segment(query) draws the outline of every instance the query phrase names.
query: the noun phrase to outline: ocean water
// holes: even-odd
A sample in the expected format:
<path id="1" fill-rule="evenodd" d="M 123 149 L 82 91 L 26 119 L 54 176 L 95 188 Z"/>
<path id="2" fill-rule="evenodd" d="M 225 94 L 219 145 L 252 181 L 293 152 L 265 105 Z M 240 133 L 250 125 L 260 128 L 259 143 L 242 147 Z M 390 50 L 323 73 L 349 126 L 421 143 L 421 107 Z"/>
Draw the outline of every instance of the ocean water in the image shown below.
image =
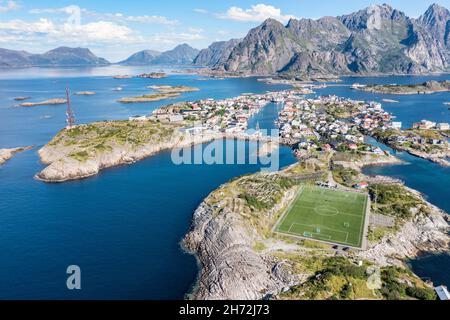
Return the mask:
<path id="1" fill-rule="evenodd" d="M 72 91 L 97 91 L 97 96 L 73 96 L 73 106 L 78 123 L 106 120 L 123 119 L 133 115 L 146 114 L 167 103 L 208 98 L 220 99 L 250 92 L 259 93 L 287 88 L 262 83 L 253 78 L 217 80 L 205 80 L 194 75 L 172 74 L 167 79 L 133 79 L 115 80 L 110 76 L 116 74 L 134 74 L 159 70 L 152 68 L 124 68 L 114 67 L 84 69 L 80 68 L 0 70 L 0 148 L 35 145 L 35 149 L 19 154 L 0 168 L 0 299 L 182 299 L 196 279 L 197 269 L 195 259 L 182 251 L 178 243 L 188 230 L 194 210 L 209 193 L 233 177 L 258 171 L 261 165 L 176 166 L 172 162 L 168 151 L 134 164 L 106 170 L 96 177 L 62 184 L 44 184 L 33 179 L 34 174 L 44 167 L 39 161 L 37 150 L 50 140 L 64 125 L 65 106 L 43 106 L 32 108 L 16 108 L 13 98 L 17 96 L 32 96 L 32 101 L 63 97 L 65 87 L 69 85 Z M 450 212 L 447 199 L 450 183 L 448 170 L 419 159 L 411 158 L 411 165 L 370 168 L 374 173 L 398 176 L 411 186 L 425 193 L 430 201 Z M 424 118 L 450 122 L 449 115 L 442 103 L 450 100 L 448 94 L 415 97 L 396 97 L 401 103 L 384 106 L 407 124 Z M 187 85 L 201 88 L 199 92 L 185 93 L 177 99 L 145 104 L 121 105 L 115 101 L 122 96 L 143 94 L 150 91 L 145 87 L 154 84 Z M 418 81 L 413 77 L 390 78 L 345 78 L 344 85 L 319 90 L 317 94 L 334 94 L 367 100 L 378 100 L 377 96 L 348 89 L 348 84 L 355 82 L 382 82 Z M 250 122 L 250 126 L 271 129 L 280 105 L 270 104 Z M 66 267 L 73 264 L 80 265 L 82 272 L 82 291 L 68 291 L 66 287 Z M 417 261 L 418 266 L 423 266 L 423 277 L 432 276 L 434 260 L 447 276 L 450 264 L 431 258 L 423 262 Z M 283 167 L 295 161 L 289 149 L 282 148 L 280 162 Z M 123 92 L 113 92 L 112 88 L 123 86 Z"/>
<path id="2" fill-rule="evenodd" d="M 118 97 L 146 93 L 145 87 L 152 84 L 188 85 L 201 88 L 200 92 L 188 93 L 173 101 L 231 97 L 248 92 L 263 92 L 273 88 L 251 79 L 239 79 L 200 81 L 196 77 L 176 74 L 161 80 L 137 79 L 115 80 L 108 76 L 76 74 L 60 78 L 60 73 L 53 70 L 40 70 L 48 76 L 34 79 L 23 79 L 18 75 L 12 80 L 0 79 L 0 147 L 35 145 L 35 150 L 19 154 L 0 168 L 0 299 L 182 299 L 195 281 L 197 266 L 194 258 L 182 252 L 179 242 L 188 230 L 194 210 L 207 195 L 222 184 L 237 176 L 258 171 L 261 166 L 257 165 L 176 166 L 172 163 L 170 152 L 165 152 L 132 165 L 109 169 L 94 178 L 60 184 L 45 184 L 33 179 L 34 174 L 43 169 L 36 151 L 64 126 L 65 106 L 46 106 L 31 108 L 12 107 L 15 96 L 32 96 L 34 101 L 63 96 L 64 89 L 68 84 L 73 91 L 92 90 L 99 94 L 91 97 L 73 96 L 73 106 L 78 123 L 127 118 L 132 115 L 148 113 L 167 102 L 145 104 L 123 105 L 116 102 Z M 82 272 L 82 291 L 69 291 L 66 287 L 66 267 L 73 264 L 79 265 Z M 288 148 L 281 148 L 280 165 L 285 166 L 296 161 Z M 271 111 L 274 105 L 269 105 L 261 115 L 256 115 L 254 121 Z M 124 87 L 123 93 L 114 93 L 111 89 L 119 85 Z M 261 121 L 261 129 L 271 125 L 271 121 Z"/>

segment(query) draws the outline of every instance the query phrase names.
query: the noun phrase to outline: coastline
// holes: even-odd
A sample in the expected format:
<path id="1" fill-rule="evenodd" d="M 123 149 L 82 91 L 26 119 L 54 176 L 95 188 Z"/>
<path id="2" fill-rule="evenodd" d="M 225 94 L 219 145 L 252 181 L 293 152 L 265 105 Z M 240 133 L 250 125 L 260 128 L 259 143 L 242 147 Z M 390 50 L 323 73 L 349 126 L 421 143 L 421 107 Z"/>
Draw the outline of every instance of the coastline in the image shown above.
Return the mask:
<path id="1" fill-rule="evenodd" d="M 29 146 L 25 147 L 21 147 L 9 149 L 0 149 L 0 166 L 2 165 L 12 158 L 17 153 L 26 151 L 30 150 L 34 148 L 33 146 Z"/>
<path id="2" fill-rule="evenodd" d="M 79 180 L 91 177 L 99 174 L 102 170 L 123 165 L 128 165 L 152 156 L 158 153 L 175 148 L 182 148 L 214 141 L 219 140 L 234 140 L 232 139 L 247 141 L 264 141 L 268 142 L 273 141 L 269 138 L 236 134 L 216 133 L 198 135 L 182 134 L 178 131 L 165 141 L 157 143 L 149 142 L 141 146 L 137 149 L 123 147 L 119 147 L 101 154 L 96 155 L 93 159 L 89 159 L 83 162 L 68 158 L 67 155 L 61 156 L 64 152 L 47 145 L 38 151 L 42 163 L 48 166 L 35 176 L 35 179 L 47 183 L 61 183 L 74 180 Z M 274 141 L 277 146 L 277 141 Z M 285 145 L 281 142 L 280 145 Z"/>

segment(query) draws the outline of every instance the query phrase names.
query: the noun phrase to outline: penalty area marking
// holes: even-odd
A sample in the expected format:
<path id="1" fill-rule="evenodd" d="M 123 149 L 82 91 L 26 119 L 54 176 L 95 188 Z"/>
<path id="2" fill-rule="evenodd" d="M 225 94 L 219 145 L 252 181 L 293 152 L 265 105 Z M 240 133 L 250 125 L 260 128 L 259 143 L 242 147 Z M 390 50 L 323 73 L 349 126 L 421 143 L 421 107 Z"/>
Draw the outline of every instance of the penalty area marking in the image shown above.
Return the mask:
<path id="1" fill-rule="evenodd" d="M 301 234 L 297 233 L 291 231 L 292 227 L 299 226 L 303 228 L 309 228 L 314 229 L 317 231 L 315 232 L 310 232 L 304 231 L 303 234 L 307 233 L 308 234 L 316 235 L 322 237 L 328 237 L 328 240 L 333 240 L 331 235 L 324 234 L 322 233 L 322 229 L 330 231 L 339 234 L 345 235 L 345 239 L 344 243 L 347 244 L 348 240 L 349 233 L 344 231 L 337 230 L 326 227 L 302 224 L 298 223 L 292 223 L 287 232 L 289 234 L 297 236 L 301 236 Z M 309 238 L 313 238 L 312 235 L 311 237 L 307 237 Z"/>

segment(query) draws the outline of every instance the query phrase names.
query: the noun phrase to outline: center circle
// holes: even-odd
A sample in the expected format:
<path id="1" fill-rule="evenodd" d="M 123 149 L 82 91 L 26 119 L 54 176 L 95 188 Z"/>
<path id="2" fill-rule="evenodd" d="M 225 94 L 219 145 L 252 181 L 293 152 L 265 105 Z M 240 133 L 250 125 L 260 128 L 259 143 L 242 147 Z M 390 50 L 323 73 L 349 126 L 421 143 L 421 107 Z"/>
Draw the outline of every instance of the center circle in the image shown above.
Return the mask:
<path id="1" fill-rule="evenodd" d="M 319 206 L 314 209 L 314 211 L 318 214 L 324 216 L 334 216 L 339 214 L 339 212 L 336 208 L 328 206 Z"/>

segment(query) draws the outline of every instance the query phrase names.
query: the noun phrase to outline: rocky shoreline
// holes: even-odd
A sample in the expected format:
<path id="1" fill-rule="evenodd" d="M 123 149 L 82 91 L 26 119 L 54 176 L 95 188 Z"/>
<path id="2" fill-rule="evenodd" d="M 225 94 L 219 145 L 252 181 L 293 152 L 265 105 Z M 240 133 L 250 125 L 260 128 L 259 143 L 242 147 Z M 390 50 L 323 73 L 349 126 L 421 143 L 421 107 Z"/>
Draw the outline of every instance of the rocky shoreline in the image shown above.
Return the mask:
<path id="1" fill-rule="evenodd" d="M 162 151 L 171 149 L 175 147 L 183 148 L 195 144 L 199 144 L 211 141 L 220 137 L 215 135 L 203 135 L 200 137 L 193 137 L 189 135 L 176 134 L 165 142 L 155 143 L 151 142 L 144 145 L 137 149 L 126 147 L 117 147 L 111 151 L 99 154 L 95 157 L 82 162 L 68 157 L 67 153 L 60 149 L 48 145 L 38 151 L 42 163 L 48 165 L 47 167 L 35 176 L 36 179 L 48 183 L 59 183 L 74 180 L 78 180 L 97 175 L 101 170 L 122 165 L 131 164 L 156 154 Z"/>
<path id="2" fill-rule="evenodd" d="M 9 149 L 0 149 L 0 165 L 4 164 L 7 161 L 13 157 L 16 153 L 30 150 L 34 147 L 31 146 L 27 146 L 29 147 L 21 147 Z"/>
<path id="3" fill-rule="evenodd" d="M 228 210 L 219 215 L 214 214 L 214 207 L 203 201 L 194 214 L 191 229 L 182 242 L 182 247 L 188 252 L 196 256 L 200 266 L 200 272 L 193 292 L 189 294 L 189 298 L 201 300 L 221 299 L 250 300 L 259 300 L 268 295 L 280 292 L 285 288 L 294 285 L 299 281 L 298 277 L 290 275 L 283 267 L 283 261 L 278 261 L 269 255 L 258 253 L 253 248 L 255 240 L 258 236 L 254 231 L 249 229 L 241 219 L 239 213 Z M 266 214 L 270 218 L 290 202 L 295 195 L 294 190 L 290 190 L 276 207 Z"/>
<path id="4" fill-rule="evenodd" d="M 48 166 L 39 173 L 35 175 L 35 179 L 49 183 L 60 183 L 68 181 L 84 179 L 99 174 L 101 170 L 118 166 L 130 164 L 151 156 L 163 151 L 175 148 L 183 148 L 198 144 L 202 144 L 216 140 L 230 139 L 247 140 L 245 141 L 256 140 L 266 142 L 262 149 L 262 153 L 271 151 L 278 145 L 278 141 L 268 144 L 271 140 L 266 139 L 254 136 L 246 136 L 237 134 L 215 133 L 197 135 L 193 135 L 176 130 L 171 136 L 162 141 L 149 141 L 137 147 L 126 145 L 115 145 L 95 154 L 82 161 L 73 156 L 73 149 L 58 145 L 48 144 L 38 151 L 42 163 Z"/>

